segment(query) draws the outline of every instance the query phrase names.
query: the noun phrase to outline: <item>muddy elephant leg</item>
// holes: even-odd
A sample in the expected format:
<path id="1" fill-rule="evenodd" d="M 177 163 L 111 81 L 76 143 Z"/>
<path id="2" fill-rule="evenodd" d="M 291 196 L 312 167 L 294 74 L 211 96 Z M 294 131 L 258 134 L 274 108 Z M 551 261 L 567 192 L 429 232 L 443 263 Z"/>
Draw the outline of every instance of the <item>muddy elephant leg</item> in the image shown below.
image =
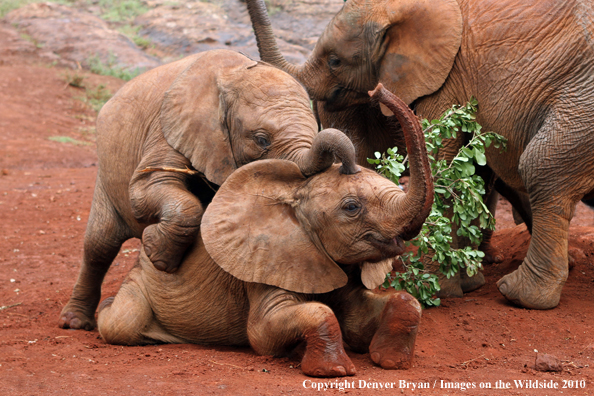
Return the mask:
<path id="1" fill-rule="evenodd" d="M 342 329 L 345 342 L 356 352 L 364 353 L 368 351 L 373 362 L 385 369 L 407 369 L 411 367 L 414 356 L 414 350 L 417 332 L 421 317 L 421 307 L 418 301 L 408 293 L 403 291 L 394 292 L 390 294 L 377 294 L 363 287 L 350 288 L 347 286 L 330 294 L 329 304 L 333 307 Z"/>
<path id="2" fill-rule="evenodd" d="M 98 330 L 105 341 L 110 344 L 125 345 L 141 345 L 161 343 L 181 343 L 185 341 L 171 335 L 163 329 L 155 318 L 151 307 L 141 287 L 140 266 L 134 268 L 124 282 L 115 297 L 110 297 L 101 302 L 98 312 Z"/>
<path id="3" fill-rule="evenodd" d="M 305 342 L 305 353 L 302 359 L 301 367 L 304 374 L 317 377 L 335 377 L 355 374 L 355 368 L 344 349 L 340 327 L 334 314 L 328 306 L 317 302 L 308 302 L 300 295 L 266 285 L 255 285 L 249 292 L 250 308 L 247 331 L 251 346 L 258 354 L 280 356 L 287 355 L 298 343 Z"/>
<path id="4" fill-rule="evenodd" d="M 101 297 L 101 286 L 105 275 L 124 241 L 132 237 L 130 229 L 118 214 L 111 204 L 100 183 L 97 183 L 84 239 L 84 249 L 82 265 L 70 299 L 60 314 L 59 326 L 63 328 L 92 330 L 95 326 L 95 311 Z"/>
<path id="5" fill-rule="evenodd" d="M 171 273 L 177 270 L 188 247 L 195 241 L 203 213 L 203 207 L 199 199 L 188 190 L 186 183 L 190 183 L 195 179 L 184 174 L 162 171 L 157 172 L 143 173 L 136 172 L 130 184 L 130 197 L 134 215 L 140 223 L 149 224 L 144 230 L 142 235 L 143 247 L 149 259 L 157 269 Z M 184 157 L 177 162 L 167 161 L 159 165 L 173 168 L 184 169 L 189 165 Z M 153 165 L 144 161 L 138 166 L 139 171 Z"/>
<path id="6" fill-rule="evenodd" d="M 531 242 L 525 259 L 518 269 L 499 280 L 497 284 L 501 293 L 509 300 L 516 304 L 527 308 L 542 309 L 554 308 L 558 305 L 562 288 L 568 276 L 568 229 L 577 201 L 594 187 L 594 157 L 590 149 L 594 144 L 594 135 L 588 131 L 578 129 L 579 124 L 571 124 L 575 127 L 568 132 L 563 130 L 564 123 L 548 120 L 525 150 L 520 160 L 519 171 L 530 197 L 533 219 Z M 573 112 L 564 118 L 566 128 L 568 119 L 574 119 Z M 575 165 L 579 158 L 579 166 Z M 590 125 L 582 127 L 589 129 Z M 589 119 L 584 115 L 583 119 Z"/>

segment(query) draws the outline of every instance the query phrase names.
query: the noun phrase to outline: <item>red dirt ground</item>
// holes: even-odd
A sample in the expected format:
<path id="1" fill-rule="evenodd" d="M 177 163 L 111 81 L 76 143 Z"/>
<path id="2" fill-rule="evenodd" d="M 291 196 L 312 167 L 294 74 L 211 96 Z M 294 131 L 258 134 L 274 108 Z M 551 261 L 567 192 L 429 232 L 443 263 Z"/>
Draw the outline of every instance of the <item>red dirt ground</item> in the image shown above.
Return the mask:
<path id="1" fill-rule="evenodd" d="M 89 332 L 58 329 L 57 322 L 60 310 L 69 298 L 82 255 L 82 241 L 91 203 L 97 160 L 93 145 L 78 145 L 48 140 L 53 136 L 67 136 L 82 142 L 93 140 L 87 129 L 93 125 L 95 114 L 76 98 L 84 95 L 84 90 L 67 86 L 65 77 L 70 71 L 41 64 L 34 54 L 9 51 L 0 38 L 0 244 L 0 393 L 4 395 L 102 394 L 165 395 L 239 394 L 245 395 L 316 394 L 312 386 L 336 381 L 304 377 L 297 361 L 258 356 L 249 348 L 207 347 L 192 345 L 167 345 L 140 347 L 124 347 L 105 344 L 96 331 Z M 594 374 L 590 365 L 594 357 L 594 342 L 589 322 L 594 316 L 594 212 L 580 204 L 570 231 L 570 248 L 577 262 L 571 271 L 558 307 L 548 311 L 531 311 L 509 305 L 495 287 L 496 280 L 519 265 L 526 251 L 530 238 L 524 226 L 514 227 L 508 204 L 501 200 L 495 242 L 505 253 L 505 262 L 485 268 L 487 285 L 461 299 L 445 299 L 441 307 L 425 310 L 417 342 L 414 366 L 408 371 L 386 371 L 374 366 L 368 355 L 349 353 L 358 371 L 356 376 L 346 379 L 356 387 L 344 391 L 350 394 L 470 394 L 474 395 L 557 394 L 594 394 Z M 122 249 L 104 282 L 104 297 L 113 295 L 137 257 L 138 241 L 130 241 Z M 533 370 L 536 351 L 554 355 L 562 361 L 562 373 L 545 373 Z M 517 389 L 514 380 L 538 380 L 540 384 L 557 384 L 560 389 Z M 87 87 L 94 88 L 101 82 L 115 91 L 121 81 L 84 74 Z M 508 390 L 480 389 L 481 385 L 495 387 L 497 381 L 511 384 Z M 393 382 L 396 389 L 387 390 L 364 388 L 360 385 L 379 386 Z M 428 383 L 431 388 L 412 391 L 411 383 Z M 567 384 L 585 384 L 585 389 L 562 389 Z M 470 383 L 468 391 L 459 390 L 461 383 Z M 446 382 L 458 389 L 442 388 L 442 381 Z M 401 381 L 410 386 L 400 389 Z"/>

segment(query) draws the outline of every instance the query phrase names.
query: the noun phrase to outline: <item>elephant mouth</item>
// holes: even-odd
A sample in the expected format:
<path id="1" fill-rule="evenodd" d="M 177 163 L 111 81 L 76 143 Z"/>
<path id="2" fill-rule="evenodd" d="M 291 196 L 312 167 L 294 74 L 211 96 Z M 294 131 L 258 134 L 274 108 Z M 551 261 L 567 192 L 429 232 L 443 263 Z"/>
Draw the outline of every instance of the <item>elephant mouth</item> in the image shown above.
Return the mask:
<path id="1" fill-rule="evenodd" d="M 375 262 L 384 260 L 388 258 L 392 258 L 400 255 L 404 253 L 405 249 L 404 241 L 398 236 L 392 239 L 388 239 L 370 234 L 366 237 L 368 241 L 380 254 L 378 258 L 374 257 L 370 262 Z"/>

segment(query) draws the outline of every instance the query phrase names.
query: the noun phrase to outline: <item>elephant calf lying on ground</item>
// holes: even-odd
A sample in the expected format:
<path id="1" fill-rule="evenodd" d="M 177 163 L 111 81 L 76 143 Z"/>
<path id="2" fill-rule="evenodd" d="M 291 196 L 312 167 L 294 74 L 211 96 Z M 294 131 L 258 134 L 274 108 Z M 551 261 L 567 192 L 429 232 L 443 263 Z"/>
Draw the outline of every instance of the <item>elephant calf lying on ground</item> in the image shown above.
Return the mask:
<path id="1" fill-rule="evenodd" d="M 330 166 L 334 161 L 333 151 L 339 157 L 343 145 L 351 142 L 336 129 L 319 132 L 305 89 L 288 74 L 266 64 L 255 62 L 240 54 L 225 49 L 200 53 L 154 69 L 130 81 L 103 107 L 97 121 L 97 145 L 99 167 L 93 201 L 86 230 L 82 268 L 70 300 L 60 314 L 59 327 L 91 330 L 95 325 L 94 313 L 100 298 L 103 278 L 124 241 L 134 237 L 143 239 L 143 248 L 148 258 L 160 271 L 175 272 L 187 248 L 195 241 L 204 207 L 202 201 L 208 202 L 218 187 L 234 169 L 253 161 L 270 158 L 291 160 L 296 163 L 304 175 L 311 175 Z M 140 172 L 148 168 L 171 168 L 182 169 L 192 167 L 199 175 L 165 172 Z M 352 164 L 347 171 L 355 172 Z"/>
<path id="2" fill-rule="evenodd" d="M 404 127 L 411 168 L 410 188 L 407 194 L 387 179 L 368 169 L 363 169 L 354 174 L 344 174 L 339 164 L 307 178 L 293 162 L 280 160 L 265 160 L 246 165 L 234 172 L 220 188 L 205 212 L 198 237 L 176 273 L 169 274 L 156 270 L 141 250 L 139 265 L 133 268 L 116 296 L 105 300 L 99 308 L 98 325 L 102 337 L 109 343 L 129 345 L 150 344 L 159 342 L 228 345 L 250 345 L 260 354 L 285 355 L 301 342 L 306 344 L 301 367 L 305 374 L 315 376 L 342 376 L 355 374 L 355 368 L 343 349 L 343 339 L 355 352 L 369 352 L 374 362 L 387 369 L 409 368 L 412 362 L 416 335 L 421 316 L 421 306 L 409 293 L 376 294 L 364 287 L 373 288 L 380 284 L 391 267 L 392 258 L 404 251 L 403 241 L 417 235 L 432 205 L 433 187 L 422 132 L 416 118 L 404 103 L 383 97 L 391 94 L 381 88 L 374 92 L 399 118 Z M 354 147 L 349 155 L 354 162 Z"/>

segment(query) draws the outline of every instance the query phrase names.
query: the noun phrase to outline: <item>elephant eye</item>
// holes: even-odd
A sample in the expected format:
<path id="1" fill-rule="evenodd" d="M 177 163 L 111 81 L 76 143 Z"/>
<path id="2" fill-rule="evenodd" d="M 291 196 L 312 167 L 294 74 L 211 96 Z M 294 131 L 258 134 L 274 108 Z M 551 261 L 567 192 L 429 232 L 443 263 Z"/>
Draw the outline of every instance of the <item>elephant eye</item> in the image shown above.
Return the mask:
<path id="1" fill-rule="evenodd" d="M 352 201 L 347 201 L 343 206 L 342 208 L 347 214 L 352 215 L 357 215 L 361 208 L 361 206 L 358 202 Z"/>
<path id="2" fill-rule="evenodd" d="M 267 136 L 266 136 L 259 134 L 260 135 L 255 135 L 254 138 L 255 142 L 262 148 L 266 148 L 270 146 L 271 145 L 270 141 Z"/>
<path id="3" fill-rule="evenodd" d="M 330 68 L 336 68 L 340 66 L 341 64 L 341 60 L 335 55 L 331 55 L 328 60 L 328 64 Z"/>

